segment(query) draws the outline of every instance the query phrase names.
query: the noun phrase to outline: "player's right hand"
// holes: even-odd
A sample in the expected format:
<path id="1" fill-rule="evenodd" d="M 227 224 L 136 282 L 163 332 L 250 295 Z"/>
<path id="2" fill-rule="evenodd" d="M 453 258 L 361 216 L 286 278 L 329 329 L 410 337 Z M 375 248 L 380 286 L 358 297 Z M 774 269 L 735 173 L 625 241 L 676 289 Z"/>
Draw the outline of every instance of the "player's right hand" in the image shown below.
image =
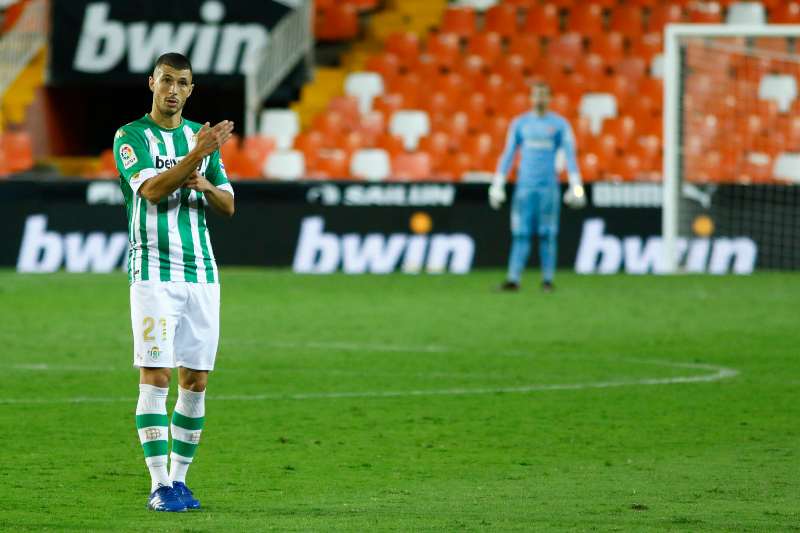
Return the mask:
<path id="1" fill-rule="evenodd" d="M 502 184 L 494 183 L 489 187 L 488 193 L 488 197 L 490 206 L 495 210 L 500 209 L 502 205 L 506 200 L 506 195 L 505 188 Z"/>
<path id="2" fill-rule="evenodd" d="M 231 138 L 234 126 L 233 121 L 224 120 L 211 127 L 207 121 L 198 131 L 196 135 L 196 140 L 195 149 L 203 158 L 217 150 L 226 142 Z"/>

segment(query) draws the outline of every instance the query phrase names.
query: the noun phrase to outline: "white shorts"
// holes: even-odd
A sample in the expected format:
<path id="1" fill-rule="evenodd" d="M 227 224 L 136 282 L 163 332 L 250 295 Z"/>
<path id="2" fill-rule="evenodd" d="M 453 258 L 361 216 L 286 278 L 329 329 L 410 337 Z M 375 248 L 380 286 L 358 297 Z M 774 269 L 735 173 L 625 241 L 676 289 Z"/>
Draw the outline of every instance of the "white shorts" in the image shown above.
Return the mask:
<path id="1" fill-rule="evenodd" d="M 213 370 L 218 345 L 219 331 L 220 284 L 208 284 L 181 282 L 137 281 L 130 286 L 131 317 L 134 340 L 134 366 L 164 368 L 184 367 L 194 370 Z"/>

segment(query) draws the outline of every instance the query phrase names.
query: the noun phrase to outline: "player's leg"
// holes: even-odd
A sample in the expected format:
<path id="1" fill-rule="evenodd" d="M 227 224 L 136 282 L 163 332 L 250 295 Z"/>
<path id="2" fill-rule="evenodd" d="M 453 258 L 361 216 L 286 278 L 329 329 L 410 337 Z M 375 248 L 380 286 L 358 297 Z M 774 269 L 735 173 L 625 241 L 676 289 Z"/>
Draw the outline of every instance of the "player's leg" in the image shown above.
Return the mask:
<path id="1" fill-rule="evenodd" d="M 200 505 L 186 485 L 186 476 L 197 450 L 205 420 L 205 392 L 207 385 L 209 372 L 214 368 L 219 335 L 219 284 L 187 284 L 188 295 L 186 308 L 176 331 L 176 361 L 179 368 L 179 396 L 173 416 L 171 428 L 173 440 L 171 456 L 170 477 L 177 491 L 182 494 L 188 508 L 196 508 Z"/>
<path id="2" fill-rule="evenodd" d="M 537 232 L 539 237 L 540 255 L 542 274 L 542 286 L 544 290 L 552 290 L 554 277 L 557 264 L 557 245 L 560 209 L 560 191 L 558 187 L 541 191 L 539 198 L 539 211 Z"/>
<path id="3" fill-rule="evenodd" d="M 522 273 L 529 257 L 531 248 L 532 226 L 534 213 L 533 206 L 534 190 L 516 187 L 512 201 L 511 210 L 511 229 L 512 241 L 509 259 L 506 285 L 518 286 L 520 282 Z"/>
<path id="4" fill-rule="evenodd" d="M 148 507 L 157 510 L 175 511 L 186 510 L 179 498 L 173 494 L 167 468 L 169 425 L 166 407 L 171 370 L 174 365 L 174 353 L 172 348 L 175 326 L 172 297 L 168 286 L 155 282 L 137 282 L 130 287 L 132 328 L 134 337 L 134 365 L 140 368 L 139 396 L 136 409 L 136 425 L 146 462 L 151 478 L 151 495 Z"/>

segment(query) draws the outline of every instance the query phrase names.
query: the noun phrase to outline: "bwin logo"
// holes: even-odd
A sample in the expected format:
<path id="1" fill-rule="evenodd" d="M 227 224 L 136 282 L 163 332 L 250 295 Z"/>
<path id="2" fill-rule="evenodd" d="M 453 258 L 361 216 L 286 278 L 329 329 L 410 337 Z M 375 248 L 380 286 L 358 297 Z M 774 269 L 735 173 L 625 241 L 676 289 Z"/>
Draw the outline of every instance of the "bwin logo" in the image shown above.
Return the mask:
<path id="1" fill-rule="evenodd" d="M 157 22 L 150 25 L 146 22 L 127 23 L 109 18 L 110 2 L 99 2 L 87 4 L 73 65 L 78 72 L 101 73 L 113 70 L 127 55 L 127 69 L 133 73 L 148 73 L 158 56 L 166 52 L 175 51 L 186 54 L 191 48 L 190 60 L 195 73 L 211 73 L 225 75 L 237 73 L 245 74 L 255 62 L 258 52 L 268 41 L 268 31 L 259 23 L 240 24 L 236 23 L 220 24 L 225 16 L 225 7 L 220 1 L 206 1 L 201 7 L 200 16 L 202 23 L 188 22 L 177 24 L 169 22 Z M 241 53 L 243 59 L 238 62 Z"/>
<path id="2" fill-rule="evenodd" d="M 630 274 L 665 273 L 662 238 L 653 236 L 643 239 L 637 236 L 618 237 L 604 233 L 605 223 L 602 218 L 587 219 L 584 223 L 575 266 L 576 272 L 583 274 L 615 274 L 624 266 L 625 272 Z M 757 244 L 748 237 L 720 238 L 715 239 L 701 238 L 689 239 L 679 238 L 677 243 L 680 267 L 687 272 L 698 273 L 725 274 L 731 271 L 736 274 L 749 274 L 753 272 L 757 256 Z"/>
<path id="3" fill-rule="evenodd" d="M 452 272 L 462 274 L 470 271 L 474 255 L 475 243 L 468 234 L 417 234 L 413 235 L 396 233 L 386 236 L 376 233 L 371 233 L 364 236 L 353 234 L 338 235 L 324 232 L 324 219 L 320 217 L 308 217 L 303 219 L 293 265 L 294 272 L 320 274 L 333 273 L 341 267 L 343 272 L 351 274 L 373 273 L 380 274 L 396 271 L 398 267 L 407 273 L 416 273 L 424 270 L 430 273 Z"/>
<path id="4" fill-rule="evenodd" d="M 154 161 L 155 168 L 160 171 L 170 169 L 183 159 L 183 156 L 174 158 L 159 156 L 155 156 Z"/>
<path id="5" fill-rule="evenodd" d="M 95 232 L 85 235 L 77 232 L 64 235 L 47 230 L 47 216 L 39 214 L 27 217 L 17 264 L 18 272 L 54 272 L 65 265 L 67 272 L 109 272 L 127 263 L 128 237 L 125 232 L 117 232 L 109 235 L 99 232 Z"/>

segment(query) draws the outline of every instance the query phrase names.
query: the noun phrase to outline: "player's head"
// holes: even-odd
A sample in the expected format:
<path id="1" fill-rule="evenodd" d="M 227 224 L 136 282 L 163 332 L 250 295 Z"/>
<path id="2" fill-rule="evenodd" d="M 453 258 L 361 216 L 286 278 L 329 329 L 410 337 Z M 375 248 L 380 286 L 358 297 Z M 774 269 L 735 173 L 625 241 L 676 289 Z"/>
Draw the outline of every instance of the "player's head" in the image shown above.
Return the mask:
<path id="1" fill-rule="evenodd" d="M 532 84 L 530 97 L 533 108 L 539 113 L 543 113 L 548 109 L 551 99 L 551 90 L 548 84 L 542 81 L 537 81 Z"/>
<path id="2" fill-rule="evenodd" d="M 192 68 L 188 58 L 178 53 L 165 53 L 159 57 L 155 64 L 153 72 L 149 79 L 149 85 L 153 95 L 154 106 L 163 116 L 171 116 L 181 112 L 188 98 L 191 94 L 194 86 L 192 82 Z"/>

